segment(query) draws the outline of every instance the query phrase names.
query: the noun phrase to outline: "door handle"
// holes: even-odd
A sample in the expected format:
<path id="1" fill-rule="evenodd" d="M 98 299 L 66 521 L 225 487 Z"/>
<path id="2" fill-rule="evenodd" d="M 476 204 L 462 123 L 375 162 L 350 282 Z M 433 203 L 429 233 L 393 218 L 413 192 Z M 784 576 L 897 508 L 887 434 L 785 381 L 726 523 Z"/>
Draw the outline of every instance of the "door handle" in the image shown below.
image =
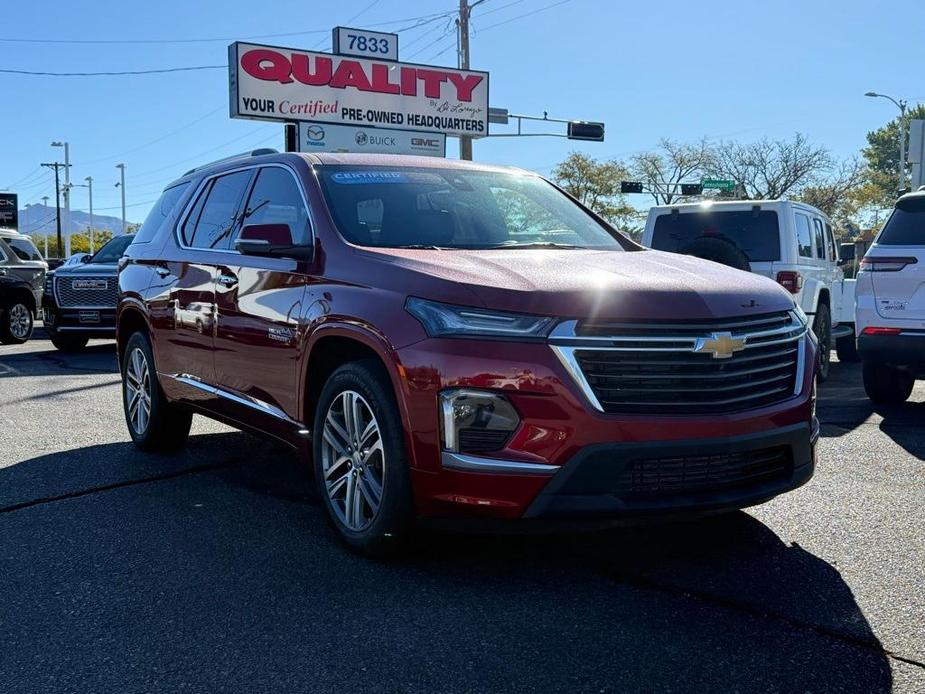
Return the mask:
<path id="1" fill-rule="evenodd" d="M 238 283 L 238 279 L 235 275 L 226 273 L 218 274 L 217 282 L 225 287 L 229 288 L 234 286 Z"/>

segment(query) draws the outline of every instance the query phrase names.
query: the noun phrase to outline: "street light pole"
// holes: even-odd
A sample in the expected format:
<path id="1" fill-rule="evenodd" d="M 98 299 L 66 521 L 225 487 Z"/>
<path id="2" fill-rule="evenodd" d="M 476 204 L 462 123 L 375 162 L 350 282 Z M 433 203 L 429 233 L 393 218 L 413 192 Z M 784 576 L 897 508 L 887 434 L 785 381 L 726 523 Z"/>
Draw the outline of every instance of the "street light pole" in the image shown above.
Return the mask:
<path id="1" fill-rule="evenodd" d="M 126 210 L 125 195 L 125 167 L 124 163 L 116 164 L 116 168 L 120 169 L 120 182 L 115 185 L 121 188 L 121 198 L 122 220 L 121 234 L 124 235 L 126 232 L 126 215 L 125 208 Z"/>
<path id="2" fill-rule="evenodd" d="M 89 202 L 89 226 L 88 230 L 89 242 L 89 250 L 92 255 L 94 252 L 93 219 L 92 177 L 88 175 L 85 179 L 87 182 Z"/>
<path id="3" fill-rule="evenodd" d="M 906 171 L 906 163 L 905 142 L 906 138 L 905 119 L 907 104 L 907 100 L 897 100 L 887 95 L 869 91 L 864 96 L 875 98 L 886 98 L 900 109 L 899 132 L 900 147 L 899 150 L 900 155 L 898 171 L 898 190 L 901 191 L 905 189 Z"/>

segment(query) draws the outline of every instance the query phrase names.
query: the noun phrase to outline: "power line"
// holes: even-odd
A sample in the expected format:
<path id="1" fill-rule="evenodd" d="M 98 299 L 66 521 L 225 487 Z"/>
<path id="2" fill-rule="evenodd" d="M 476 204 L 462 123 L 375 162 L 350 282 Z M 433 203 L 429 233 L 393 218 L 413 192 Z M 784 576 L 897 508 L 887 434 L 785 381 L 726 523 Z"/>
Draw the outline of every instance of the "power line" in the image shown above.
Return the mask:
<path id="1" fill-rule="evenodd" d="M 103 76 L 140 75 L 151 74 L 185 72 L 183 71 L 197 71 L 215 69 L 227 69 L 228 65 L 205 65 L 143 70 L 129 71 L 76 72 L 59 72 L 31 71 L 11 69 L 0 69 L 0 73 L 36 76 L 72 77 Z"/>
<path id="2" fill-rule="evenodd" d="M 42 173 L 43 171 L 42 167 L 38 166 L 25 176 L 13 183 L 7 186 L 6 188 L 13 188 L 18 186 L 24 183 L 29 179 L 33 177 L 37 173 Z"/>
<path id="3" fill-rule="evenodd" d="M 479 31 L 483 32 L 515 21 L 519 19 L 525 18 L 567 3 L 572 1 L 570 0 L 559 0 L 559 1 L 543 7 L 534 10 L 485 27 L 482 27 Z"/>

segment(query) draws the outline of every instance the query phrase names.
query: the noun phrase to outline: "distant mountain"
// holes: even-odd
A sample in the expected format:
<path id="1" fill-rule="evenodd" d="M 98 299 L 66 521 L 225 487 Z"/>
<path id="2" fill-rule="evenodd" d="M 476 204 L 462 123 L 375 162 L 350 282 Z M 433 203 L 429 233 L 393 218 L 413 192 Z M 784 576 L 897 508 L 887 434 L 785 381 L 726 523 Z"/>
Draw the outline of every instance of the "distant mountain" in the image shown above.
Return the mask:
<path id="1" fill-rule="evenodd" d="M 24 234 L 39 233 L 43 234 L 47 233 L 52 234 L 56 233 L 55 212 L 55 207 L 36 204 L 19 210 L 19 231 Z M 106 230 L 118 235 L 121 231 L 121 217 L 108 216 L 94 213 L 93 218 L 93 229 L 98 230 Z M 78 210 L 71 210 L 70 216 L 71 220 L 70 233 L 81 233 L 87 230 L 90 218 L 88 213 Z M 69 231 L 62 225 L 62 234 L 68 235 Z M 134 224 L 129 219 L 126 224 Z M 64 215 L 62 209 L 62 224 Z"/>

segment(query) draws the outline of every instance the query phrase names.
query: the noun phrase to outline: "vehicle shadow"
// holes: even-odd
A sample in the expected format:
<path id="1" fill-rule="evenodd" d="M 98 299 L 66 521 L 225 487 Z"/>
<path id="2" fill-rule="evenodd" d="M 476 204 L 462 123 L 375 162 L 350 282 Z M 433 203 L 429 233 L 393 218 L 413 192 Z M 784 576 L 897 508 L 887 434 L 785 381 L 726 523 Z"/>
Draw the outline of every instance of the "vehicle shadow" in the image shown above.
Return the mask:
<path id="1" fill-rule="evenodd" d="M 55 477 L 81 464 L 128 468 L 91 492 L 39 495 L 47 501 L 0 511 L 0 553 L 7 568 L 0 577 L 0 627 L 5 643 L 0 675 L 11 692 L 67 687 L 80 690 L 397 691 L 890 691 L 892 678 L 885 654 L 838 569 L 796 545 L 785 545 L 770 528 L 744 513 L 669 526 L 618 529 L 590 534 L 429 534 L 412 553 L 393 563 L 372 562 L 344 551 L 328 528 L 306 472 L 290 455 L 251 436 L 233 433 L 192 437 L 188 450 L 173 457 L 138 455 L 129 444 L 109 444 L 37 457 L 0 470 L 0 489 Z"/>
<path id="2" fill-rule="evenodd" d="M 35 376 L 56 375 L 72 373 L 118 373 L 119 369 L 114 341 L 95 341 L 82 350 L 74 352 L 63 352 L 56 349 L 44 336 L 44 331 L 36 330 L 36 336 L 14 352 L 0 352 L 0 377 Z"/>

